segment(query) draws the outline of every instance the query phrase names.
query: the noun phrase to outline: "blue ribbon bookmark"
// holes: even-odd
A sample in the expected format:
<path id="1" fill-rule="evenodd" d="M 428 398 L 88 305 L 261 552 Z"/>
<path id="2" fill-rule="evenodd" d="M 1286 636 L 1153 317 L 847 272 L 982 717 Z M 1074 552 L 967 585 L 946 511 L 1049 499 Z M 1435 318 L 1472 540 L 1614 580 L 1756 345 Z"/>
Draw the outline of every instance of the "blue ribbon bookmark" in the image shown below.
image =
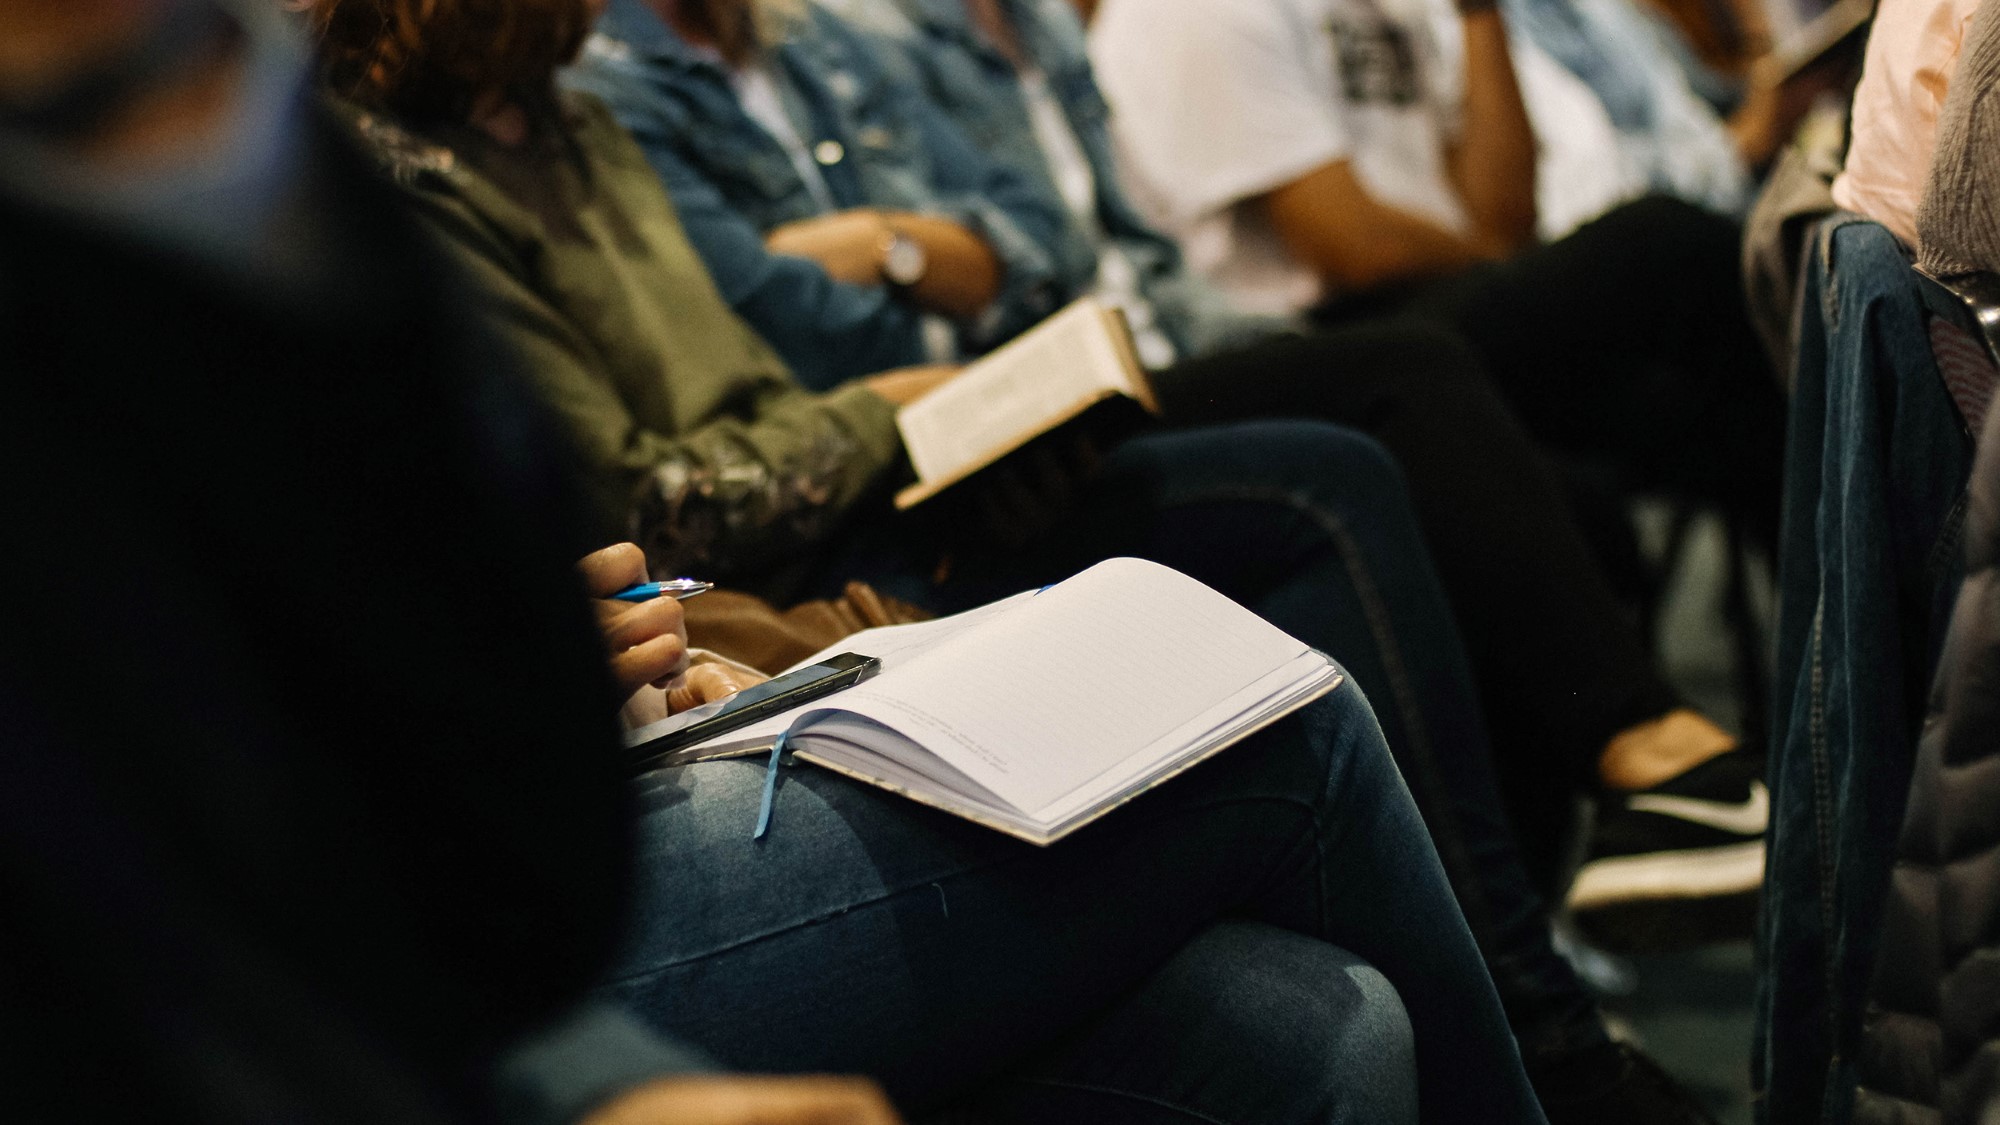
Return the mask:
<path id="1" fill-rule="evenodd" d="M 788 729 L 778 736 L 771 749 L 760 805 L 759 817 L 753 835 L 753 840 L 762 840 L 767 833 L 773 813 L 776 791 L 782 759 L 788 748 L 790 730 Z"/>

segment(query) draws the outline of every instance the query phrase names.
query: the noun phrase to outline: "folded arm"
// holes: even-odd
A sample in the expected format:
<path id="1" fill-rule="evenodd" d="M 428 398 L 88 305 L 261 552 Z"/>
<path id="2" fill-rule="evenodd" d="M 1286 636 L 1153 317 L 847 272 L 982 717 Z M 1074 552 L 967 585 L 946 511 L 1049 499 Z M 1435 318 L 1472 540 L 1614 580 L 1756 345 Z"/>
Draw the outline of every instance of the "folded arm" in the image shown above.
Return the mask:
<path id="1" fill-rule="evenodd" d="M 899 464 L 902 453 L 891 401 L 862 384 L 819 395 L 777 378 L 751 383 L 732 414 L 716 416 L 679 434 L 651 430 L 632 415 L 597 348 L 526 284 L 506 247 L 465 216 L 445 206 L 424 209 L 465 268 L 486 323 L 522 362 L 549 406 L 563 419 L 582 458 L 607 537 L 630 534 L 658 567 L 716 572 L 754 571 L 827 534 Z M 717 324 L 713 330 L 744 332 L 747 355 L 756 343 L 741 324 Z"/>
<path id="2" fill-rule="evenodd" d="M 812 257 L 772 250 L 762 231 L 731 205 L 721 190 L 678 153 L 678 133 L 621 102 L 614 102 L 620 121 L 630 130 L 664 184 L 688 238 L 703 261 L 722 296 L 742 318 L 756 328 L 806 386 L 825 391 L 866 373 L 927 362 L 923 309 L 901 299 L 884 284 L 844 280 Z"/>
<path id="3" fill-rule="evenodd" d="M 973 319 L 982 313 L 1000 293 L 1003 265 L 981 236 L 953 220 L 912 213 L 856 208 L 781 225 L 765 235 L 765 247 L 773 253 L 809 259 L 819 264 L 836 281 L 853 286 L 881 286 L 889 284 L 889 249 L 894 238 L 907 238 L 922 248 L 928 266 L 916 282 L 900 291 L 902 298 L 926 310 L 956 319 Z"/>
<path id="4" fill-rule="evenodd" d="M 1535 170 L 1537 145 L 1513 69 L 1507 32 L 1497 8 L 1488 1 L 1474 0 L 1481 7 L 1462 16 L 1465 50 L 1465 94 L 1459 142 L 1448 152 L 1448 168 L 1457 193 L 1476 232 L 1477 240 L 1499 254 L 1511 253 L 1532 242 L 1536 232 Z"/>
<path id="5" fill-rule="evenodd" d="M 1425 218 L 1380 202 L 1362 184 L 1345 158 L 1320 167 L 1262 196 L 1259 203 L 1268 221 L 1292 255 L 1318 272 L 1338 292 L 1359 292 L 1394 282 L 1448 275 L 1475 263 L 1504 256 L 1507 248 L 1497 240 L 1453 232 Z"/>

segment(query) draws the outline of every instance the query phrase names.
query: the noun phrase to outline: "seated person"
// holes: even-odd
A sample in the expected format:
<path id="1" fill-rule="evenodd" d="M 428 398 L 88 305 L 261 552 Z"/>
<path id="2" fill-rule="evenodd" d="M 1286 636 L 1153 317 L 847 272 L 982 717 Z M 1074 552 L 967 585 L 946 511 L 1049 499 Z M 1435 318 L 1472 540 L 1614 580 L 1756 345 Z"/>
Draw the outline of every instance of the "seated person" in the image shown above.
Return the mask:
<path id="1" fill-rule="evenodd" d="M 11 358 L 0 503 L 32 530 L 7 556 L 8 578 L 47 595 L 17 603 L 0 638 L 7 910 L 2 912 L 9 1102 L 35 1120 L 509 1122 L 515 1125 L 894 1125 L 895 1115 L 866 1081 L 697 1075 L 708 1064 L 578 1000 L 605 961 L 631 863 L 630 796 L 608 720 L 617 696 L 562 553 L 581 528 L 553 431 L 490 342 L 465 336 L 456 278 L 302 97 L 283 50 L 200 0 L 1 7 L 0 348 Z M 996 1061 L 1022 1060 L 1020 1089 L 979 1081 L 1035 1120 L 1101 1120 L 1106 1105 L 1186 1115 L 1122 1096 L 1173 1055 L 1092 1050 L 1107 1024 L 1132 1017 L 1200 1054 L 1172 1078 L 1213 1077 L 1216 1058 L 1241 1058 L 1233 1091 L 1208 1082 L 1182 1104 L 1272 1122 L 1414 1121 L 1410 1031 L 1384 973 L 1439 995 L 1435 1037 L 1451 1059 L 1433 1118 L 1536 1122 L 1471 944 L 1360 694 L 1350 687 L 1239 749 L 1247 769 L 1205 801 L 1193 776 L 1079 850 L 1002 848 L 998 837 L 909 859 L 935 867 L 995 856 L 979 876 L 936 874 L 1005 956 L 965 940 L 962 966 L 891 933 L 863 948 L 834 942 L 753 981 L 707 980 L 674 1005 L 689 1018 L 788 988 L 811 997 L 762 1029 L 784 1035 L 841 1010 L 841 969 L 874 954 L 1001 995 L 988 1022 L 951 1007 L 951 1028 L 982 1027 Z M 754 863 L 738 835 L 664 859 L 671 879 L 706 870 L 747 904 L 857 876 L 830 850 L 785 863 Z M 607 613 L 605 638 L 625 684 L 675 673 L 685 648 L 673 602 Z M 1323 940 L 1370 913 L 1378 917 L 1383 973 Z M 1079 938 L 1096 926 L 1101 946 L 1143 928 L 1074 990 L 1052 989 L 1053 969 L 1082 974 Z M 639 571 L 634 550 L 587 560 L 584 580 L 599 593 Z M 1170 867 L 1143 837 L 1208 824 L 1213 840 L 1181 839 Z M 1010 896 L 1030 877 L 1037 893 L 982 911 L 981 893 Z M 900 982 L 883 975 L 853 993 L 877 1001 Z M 826 1036 L 821 1049 L 868 1043 L 864 1033 Z M 711 791 L 725 773 L 680 775 Z M 271 239 L 219 237 L 238 223 Z"/>
<path id="2" fill-rule="evenodd" d="M 1884 225 L 1911 249 L 1917 246 L 1916 214 L 1931 168 L 1940 113 L 1970 25 L 1981 4 L 1976 0 L 1886 0 L 1877 11 L 1866 49 L 1863 70 L 1852 101 L 1849 145 L 1844 165 L 1832 188 L 1835 203 Z"/>
<path id="3" fill-rule="evenodd" d="M 20 591 L 0 632 L 0 861 L 6 887 L 0 918 L 0 1063 L 11 1119 L 211 1125 L 284 1121 L 567 1125 L 603 1109 L 605 1125 L 789 1125 L 835 1116 L 854 1125 L 895 1125 L 885 1101 L 866 1081 L 703 1076 L 713 1065 L 586 996 L 609 956 L 629 895 L 633 803 L 607 712 L 617 699 L 567 555 L 582 534 L 554 431 L 490 342 L 467 335 L 451 275 L 389 191 L 314 107 L 294 46 L 266 5 L 180 0 L 33 0 L 0 4 L 0 352 L 9 358 L 0 429 L 0 506 L 16 531 L 0 571 Z"/>
<path id="4" fill-rule="evenodd" d="M 764 797 L 763 762 L 709 762 L 645 775 L 635 925 L 603 994 L 732 1066 L 759 1071 L 857 1071 L 881 1080 L 899 1104 L 917 1113 L 970 1104 L 988 1122 L 1184 1121 L 1189 1115 L 1267 1123 L 1447 1120 L 1477 1104 L 1482 1120 L 1540 1120 L 1514 1069 L 1499 1073 L 1505 1090 L 1434 1110 L 1424 1022 L 1471 1019 L 1449 1038 L 1481 1054 L 1513 1055 L 1483 968 L 1363 699 L 1351 685 L 1073 837 L 1041 849 L 821 770 L 797 770 L 778 791 L 771 835 L 753 847 L 747 837 Z M 667 676 L 670 710 L 722 695 L 761 678 L 714 663 L 686 668 L 679 602 L 662 599 L 636 606 L 600 600 L 600 620 L 620 686 L 644 698 Z M 581 565 L 589 590 L 601 597 L 646 577 L 644 554 L 629 543 L 593 554 Z M 1407 909 L 1439 948 L 1418 960 L 1457 983 L 1439 990 L 1393 950 L 1399 928 L 1383 922 Z M 1445 1004 L 1446 993 L 1469 980 L 1479 987 Z M 1414 874 L 1417 892 L 1382 897 Z"/>
<path id="5" fill-rule="evenodd" d="M 1726 122 L 1691 88 L 1686 75 L 1662 41 L 1667 33 L 1634 6 L 1644 0 L 1502 0 L 1501 11 L 1510 31 L 1511 57 L 1536 143 L 1535 198 L 1538 237 L 1555 241 L 1618 205 L 1655 192 L 1738 218 L 1750 203 L 1752 171 L 1767 164 L 1783 133 L 1768 83 Z M 1447 60 L 1464 52 L 1462 27 L 1453 8 L 1432 7 L 1432 29 Z"/>
<path id="6" fill-rule="evenodd" d="M 615 0 L 573 81 L 610 99 L 679 203 L 693 199 L 687 229 L 725 292 L 757 293 L 765 276 L 816 271 L 826 283 L 893 299 L 869 216 L 920 207 L 947 165 L 962 178 L 982 151 L 1033 173 L 1046 192 L 1065 199 L 1064 257 L 1098 261 L 1092 291 L 1128 313 L 1171 419 L 1207 421 L 1301 413 L 1366 427 L 1395 453 L 1411 478 L 1418 514 L 1467 638 L 1509 775 L 1566 803 L 1576 788 L 1609 792 L 1617 828 L 1587 871 L 1593 907 L 1662 893 L 1660 882 L 1627 883 L 1628 861 L 1670 871 L 1667 894 L 1740 898 L 1756 891 L 1761 861 L 1755 833 L 1705 831 L 1624 808 L 1624 794 L 1656 787 L 1737 803 L 1753 798 L 1756 765 L 1719 726 L 1680 704 L 1594 562 L 1549 468 L 1459 344 L 1433 329 L 1388 325 L 1296 336 L 1236 312 L 1182 268 L 1177 249 L 1143 224 L 1118 188 L 1086 59 L 1060 5 L 925 4 L 899 9 L 851 0 L 827 8 L 856 15 L 862 28 L 923 26 L 926 38 L 908 51 L 865 55 L 854 32 L 827 11 L 793 15 L 726 0 Z M 808 340 L 815 355 L 843 355 L 853 322 L 746 296 L 734 308 L 774 339 Z M 779 160 L 788 130 L 840 150 L 843 173 L 813 190 L 814 175 Z M 753 73 L 784 78 L 806 110 L 778 120 L 740 91 Z M 938 114 L 955 116 L 963 138 L 941 151 L 865 144 L 874 133 L 939 135 Z M 1041 73 L 1028 82 L 1056 100 L 1024 103 L 1016 66 Z M 759 29 L 775 21 L 784 37 L 764 44 Z M 901 76 L 921 74 L 930 97 Z"/>
<path id="7" fill-rule="evenodd" d="M 443 66 L 421 53 L 397 73 L 416 85 L 379 87 L 371 77 L 381 23 L 341 3 L 316 3 L 334 87 L 376 108 L 355 111 L 356 124 L 475 276 L 494 322 L 505 328 L 588 455 L 605 525 L 622 527 L 634 510 L 656 569 L 709 569 L 799 591 L 856 574 L 896 577 L 935 609 L 953 609 L 1061 577 L 1111 553 L 1151 556 L 1208 581 L 1306 639 L 1365 668 L 1356 679 L 1389 685 L 1413 737 L 1440 759 L 1433 773 L 1480 778 L 1485 750 L 1473 692 L 1390 467 L 1366 441 L 1317 424 L 1268 424 L 1140 438 L 1120 446 L 1062 526 L 1025 549 L 939 555 L 937 535 L 908 520 L 892 521 L 870 489 L 890 471 L 896 448 L 887 405 L 863 386 L 821 397 L 805 393 L 708 285 L 645 161 L 595 102 L 556 98 L 511 75 L 508 97 L 474 97 L 468 90 L 504 88 L 458 77 L 428 103 L 415 95 Z M 457 43 L 464 28 L 420 41 Z"/>
<path id="8" fill-rule="evenodd" d="M 1762 962 L 1755 1079 L 1775 1120 L 1817 1117 L 1852 1084 L 1892 858 L 1886 845 L 1902 815 L 1963 566 L 1975 433 L 1997 375 L 1970 312 L 1940 316 L 1912 259 L 1940 278 L 2000 267 L 1984 168 L 1995 150 L 1982 130 L 1999 50 L 1975 58 L 1964 45 L 1988 7 L 1933 2 L 1884 4 L 1873 26 L 1852 110 L 1852 141 L 1835 194 L 1876 221 L 1836 212 L 1808 240 L 1805 300 L 1801 300 L 1781 575 L 1771 771 L 1776 807 L 1760 951 Z M 1948 120 L 1954 145 L 1936 143 Z"/>
<path id="9" fill-rule="evenodd" d="M 892 404 L 944 375 L 931 369 L 890 373 L 822 395 L 801 390 L 769 347 L 725 306 L 687 243 L 655 175 L 598 102 L 579 95 L 503 101 L 496 119 L 406 102 L 334 56 L 334 88 L 374 108 L 349 108 L 355 126 L 476 280 L 483 308 L 520 354 L 583 451 L 602 535 L 635 528 L 656 572 L 698 572 L 782 601 L 833 591 L 856 576 L 940 613 L 1056 579 L 1112 554 L 1146 554 L 1225 590 L 1288 629 L 1367 668 L 1362 679 L 1409 683 L 1398 719 L 1438 729 L 1441 744 L 1479 738 L 1473 694 L 1458 681 L 1458 649 L 1391 466 L 1367 439 L 1318 423 L 1262 423 L 1139 437 L 1115 448 L 1054 530 L 1019 545 L 959 549 L 960 530 L 889 510 L 883 487 L 902 466 Z M 378 26 L 334 2 L 314 5 L 328 41 L 365 53 Z M 1410 671 L 1393 677 L 1371 652 Z M 1421 646 L 1394 633 L 1421 629 Z"/>
<path id="10" fill-rule="evenodd" d="M 1757 544 L 1774 541 L 1783 428 L 1782 404 L 1743 308 L 1735 223 L 1679 201 L 1652 198 L 1621 206 L 1558 242 L 1535 247 L 1535 143 L 1510 60 L 1506 25 L 1490 0 L 1461 2 L 1462 67 L 1443 66 L 1429 4 L 1340 0 L 1112 0 L 1100 7 L 1091 31 L 1092 58 L 1113 110 L 1112 121 L 1128 183 L 1151 217 L 1188 249 L 1191 264 L 1251 309 L 1270 313 L 1311 312 L 1333 322 L 1397 311 L 1441 317 L 1469 339 L 1493 380 L 1537 437 L 1556 451 L 1616 468 L 1632 489 L 1668 491 L 1714 504 L 1739 518 Z"/>
<path id="11" fill-rule="evenodd" d="M 2000 1114 L 1993 1069 L 1996 994 L 1987 984 L 1994 959 L 1993 873 L 1989 865 L 1965 861 L 1990 846 L 1995 729 L 2000 729 L 2000 596 L 1995 596 L 1996 559 L 2000 559 L 2000 413 L 1991 406 L 1997 371 L 1969 361 L 1983 350 L 1976 341 L 1961 339 L 1947 354 L 1956 353 L 1952 395 L 1977 438 L 1961 534 L 1939 546 L 1964 555 L 1965 576 L 1956 589 L 1912 762 L 1911 783 L 1882 914 L 1873 977 L 1852 1056 L 1857 1084 L 1852 1120 L 1870 1125 L 1925 1111 L 1955 1125 Z M 1928 180 L 1914 214 L 1918 266 L 1933 277 L 1959 282 L 2000 276 L 2000 217 L 1987 167 L 2000 146 L 2000 123 L 1989 107 L 2000 82 L 2000 5 L 1983 4 L 1964 30 L 1937 115 Z M 1870 43 L 1875 95 L 1929 102 L 1934 86 L 1880 81 L 1916 61 L 1897 46 Z M 1923 20 L 1910 20 L 1882 34 L 1904 40 L 1917 24 L 1942 22 L 1943 5 Z M 1896 67 L 1883 54 L 1903 55 Z"/>

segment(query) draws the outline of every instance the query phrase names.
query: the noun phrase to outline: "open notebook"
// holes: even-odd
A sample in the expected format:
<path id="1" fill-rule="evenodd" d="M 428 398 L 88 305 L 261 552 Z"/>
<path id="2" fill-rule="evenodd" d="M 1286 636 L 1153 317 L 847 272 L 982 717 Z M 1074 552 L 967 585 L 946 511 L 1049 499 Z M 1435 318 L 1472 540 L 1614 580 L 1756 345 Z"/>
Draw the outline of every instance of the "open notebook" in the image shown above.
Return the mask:
<path id="1" fill-rule="evenodd" d="M 863 631 L 801 664 L 846 650 L 881 658 L 881 674 L 843 692 L 720 737 L 691 751 L 699 759 L 767 750 L 787 728 L 793 756 L 1035 843 L 1050 843 L 1338 686 L 1342 676 L 1331 660 L 1195 580 L 1146 560 L 1113 559 L 1040 592 L 1024 594 L 949 619 Z M 627 741 L 635 746 L 686 720 L 679 716 L 632 731 Z"/>
<path id="2" fill-rule="evenodd" d="M 1154 414 L 1160 412 L 1150 381 L 1138 361 L 1123 315 L 1085 296 L 1007 344 L 966 367 L 960 374 L 897 413 L 898 427 L 919 480 L 897 495 L 896 506 L 908 509 L 994 463 L 1034 439 L 1081 416 L 1099 403 L 1128 399 Z"/>

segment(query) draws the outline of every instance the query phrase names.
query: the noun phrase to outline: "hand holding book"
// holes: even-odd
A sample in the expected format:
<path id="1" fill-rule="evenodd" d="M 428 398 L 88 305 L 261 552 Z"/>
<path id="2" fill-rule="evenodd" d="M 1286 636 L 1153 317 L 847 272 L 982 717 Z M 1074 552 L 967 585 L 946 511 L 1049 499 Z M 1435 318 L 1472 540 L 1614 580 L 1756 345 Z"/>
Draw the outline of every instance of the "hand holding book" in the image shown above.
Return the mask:
<path id="1" fill-rule="evenodd" d="M 899 413 L 897 423 L 919 481 L 897 495 L 897 507 L 911 508 L 1004 459 L 1039 437 L 1067 425 L 1101 403 L 1126 401 L 1157 415 L 1159 409 L 1149 380 L 1139 362 L 1122 316 L 1091 298 L 1083 298 L 995 352 L 967 366 L 961 373 Z"/>
<path id="2" fill-rule="evenodd" d="M 901 368 L 868 377 L 863 383 L 866 387 L 894 405 L 901 407 L 910 405 L 960 374 L 964 367 L 956 364 L 936 364 Z"/>

